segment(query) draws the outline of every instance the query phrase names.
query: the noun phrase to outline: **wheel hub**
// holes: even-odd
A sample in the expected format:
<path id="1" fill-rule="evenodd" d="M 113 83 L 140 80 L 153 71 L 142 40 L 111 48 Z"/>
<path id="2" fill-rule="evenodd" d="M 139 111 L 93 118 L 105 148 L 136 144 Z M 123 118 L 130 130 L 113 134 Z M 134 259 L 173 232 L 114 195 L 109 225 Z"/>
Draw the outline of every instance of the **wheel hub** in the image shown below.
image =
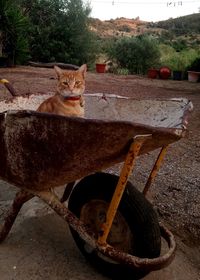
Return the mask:
<path id="1" fill-rule="evenodd" d="M 82 207 L 81 212 L 80 219 L 94 232 L 96 240 L 101 232 L 101 228 L 102 224 L 106 222 L 106 215 L 109 205 L 108 203 L 102 200 L 91 200 Z M 107 243 L 112 246 L 116 248 L 125 252 L 130 252 L 132 247 L 132 244 L 133 236 L 129 227 L 121 213 L 118 210 L 117 212 L 113 222 L 110 232 L 108 236 Z"/>

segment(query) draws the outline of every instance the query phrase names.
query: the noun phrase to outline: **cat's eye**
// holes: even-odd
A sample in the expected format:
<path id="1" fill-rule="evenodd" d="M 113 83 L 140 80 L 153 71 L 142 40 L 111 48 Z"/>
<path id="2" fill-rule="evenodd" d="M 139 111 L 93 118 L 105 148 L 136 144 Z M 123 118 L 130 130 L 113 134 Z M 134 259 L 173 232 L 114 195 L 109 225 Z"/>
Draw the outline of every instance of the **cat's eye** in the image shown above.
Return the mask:
<path id="1" fill-rule="evenodd" d="M 66 81 L 63 82 L 64 85 L 68 85 L 68 82 Z"/>
<path id="2" fill-rule="evenodd" d="M 78 85 L 76 86 L 81 85 L 81 81 L 76 81 L 76 83 L 74 84 Z"/>

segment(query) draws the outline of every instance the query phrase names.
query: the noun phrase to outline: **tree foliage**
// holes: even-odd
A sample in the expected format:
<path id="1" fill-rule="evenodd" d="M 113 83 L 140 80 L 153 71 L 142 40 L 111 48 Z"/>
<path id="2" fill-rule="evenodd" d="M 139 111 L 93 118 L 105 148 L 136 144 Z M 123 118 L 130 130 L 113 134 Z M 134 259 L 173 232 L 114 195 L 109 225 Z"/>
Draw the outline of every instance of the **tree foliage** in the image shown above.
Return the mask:
<path id="1" fill-rule="evenodd" d="M 171 46 L 163 44 L 160 44 L 159 47 L 160 47 L 161 57 L 161 62 L 164 66 L 165 65 L 172 69 L 170 70 L 177 71 L 186 71 L 191 64 L 200 56 L 200 52 L 195 49 L 189 48 L 191 49 L 184 49 L 180 51 L 178 51 L 174 48 Z"/>
<path id="2" fill-rule="evenodd" d="M 196 56 L 196 59 L 192 61 L 190 65 L 188 65 L 188 70 L 193 71 L 195 71 L 200 72 L 200 54 L 197 58 Z"/>
<path id="3" fill-rule="evenodd" d="M 24 59 L 26 59 L 28 52 L 28 42 L 26 38 L 26 34 L 27 18 L 23 15 L 21 10 L 16 1 L 8 0 L 0 0 L 0 35 L 1 55 L 8 57 L 9 64 L 13 64 L 17 62 L 23 62 Z"/>
<path id="4" fill-rule="evenodd" d="M 2 45 L 3 53 L 12 58 L 15 63 L 20 54 L 26 61 L 27 57 L 25 54 L 29 49 L 30 58 L 35 61 L 48 62 L 60 62 L 71 63 L 79 65 L 83 63 L 89 63 L 95 59 L 95 55 L 96 49 L 94 35 L 89 29 L 88 24 L 88 17 L 90 13 L 90 9 L 89 5 L 84 5 L 82 0 L 0 0 L 0 45 Z"/>
<path id="5" fill-rule="evenodd" d="M 30 51 L 33 60 L 45 62 L 54 61 L 60 61 L 79 65 L 94 59 L 94 50 L 95 50 L 92 33 L 89 31 L 88 24 L 88 18 L 90 11 L 89 5 L 84 6 L 82 0 L 70 0 L 66 1 L 58 0 L 21 0 L 21 4 L 23 7 L 24 11 L 28 16 L 30 21 L 29 40 Z"/>
<path id="6" fill-rule="evenodd" d="M 119 39 L 116 43 L 110 54 L 118 62 L 119 66 L 123 68 L 127 68 L 130 72 L 130 73 L 145 74 L 148 68 L 155 67 L 159 64 L 160 54 L 157 41 L 150 36 L 143 35 L 145 36 L 140 36 L 128 38 L 126 37 Z"/>

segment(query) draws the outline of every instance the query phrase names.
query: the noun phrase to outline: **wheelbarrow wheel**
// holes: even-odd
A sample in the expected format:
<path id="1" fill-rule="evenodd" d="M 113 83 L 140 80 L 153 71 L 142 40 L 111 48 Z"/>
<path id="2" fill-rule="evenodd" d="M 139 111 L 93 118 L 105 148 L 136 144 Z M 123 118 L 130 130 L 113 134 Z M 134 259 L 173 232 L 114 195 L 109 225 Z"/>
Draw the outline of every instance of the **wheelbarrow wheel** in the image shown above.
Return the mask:
<path id="1" fill-rule="evenodd" d="M 122 251 L 143 258 L 154 258 L 160 256 L 161 242 L 161 238 L 160 229 L 157 216 L 152 206 L 145 198 L 142 193 L 137 190 L 129 181 L 120 203 L 120 204 L 107 240 L 108 244 Z M 105 173 L 97 173 L 86 177 L 77 184 L 73 190 L 70 197 L 68 206 L 71 211 L 86 224 L 91 228 L 97 239 L 100 228 L 100 225 L 104 222 L 107 209 L 119 178 L 118 176 Z M 81 238 L 77 232 L 70 228 L 73 237 L 77 246 L 89 262 L 103 274 L 112 278 L 113 279 L 140 279 L 150 272 L 148 269 L 142 271 L 137 268 L 131 268 L 123 264 L 116 262 L 100 253 L 99 251 L 92 248 Z"/>

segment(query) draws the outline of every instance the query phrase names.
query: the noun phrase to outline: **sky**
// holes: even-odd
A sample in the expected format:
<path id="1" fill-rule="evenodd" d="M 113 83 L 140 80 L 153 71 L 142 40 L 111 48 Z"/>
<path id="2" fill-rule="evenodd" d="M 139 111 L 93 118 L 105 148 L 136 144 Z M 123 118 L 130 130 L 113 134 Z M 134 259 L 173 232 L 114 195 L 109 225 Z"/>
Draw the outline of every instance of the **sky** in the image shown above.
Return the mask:
<path id="1" fill-rule="evenodd" d="M 174 18 L 186 15 L 200 12 L 200 0 L 181 0 L 183 1 L 175 0 L 171 0 L 173 1 L 167 0 L 83 0 L 84 3 L 89 2 L 92 9 L 91 17 L 96 18 L 100 18 L 98 19 L 105 20 L 114 19 L 118 17 L 124 17 L 132 19 L 138 17 L 142 20 L 147 21 L 153 21 L 153 22 L 161 20 L 165 20 L 170 18 Z"/>

